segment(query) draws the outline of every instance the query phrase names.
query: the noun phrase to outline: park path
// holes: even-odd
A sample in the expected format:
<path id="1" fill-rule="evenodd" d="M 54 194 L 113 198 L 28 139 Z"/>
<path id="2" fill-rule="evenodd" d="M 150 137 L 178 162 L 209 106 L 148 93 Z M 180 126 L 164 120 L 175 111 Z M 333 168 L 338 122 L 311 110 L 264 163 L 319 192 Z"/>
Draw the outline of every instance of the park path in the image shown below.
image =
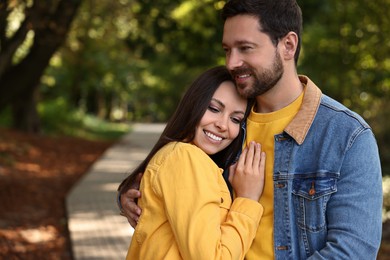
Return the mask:
<path id="1" fill-rule="evenodd" d="M 66 201 L 68 216 L 68 224 L 74 260 L 102 260 L 125 259 L 127 251 L 133 232 L 133 230 L 125 218 L 119 215 L 119 211 L 116 205 L 116 191 L 119 184 L 127 175 L 128 172 L 135 168 L 141 160 L 145 158 L 165 126 L 164 124 L 135 124 L 132 132 L 126 135 L 118 142 L 104 153 L 100 159 L 95 162 L 89 170 L 83 177 L 72 189 L 68 195 Z"/>

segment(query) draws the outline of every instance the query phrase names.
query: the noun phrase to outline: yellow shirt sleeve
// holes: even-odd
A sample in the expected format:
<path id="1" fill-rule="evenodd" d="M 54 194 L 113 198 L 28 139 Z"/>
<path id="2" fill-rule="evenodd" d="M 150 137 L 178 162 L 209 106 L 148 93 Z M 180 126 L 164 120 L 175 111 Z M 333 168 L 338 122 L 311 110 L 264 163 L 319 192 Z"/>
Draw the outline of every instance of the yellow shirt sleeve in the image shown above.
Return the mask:
<path id="1" fill-rule="evenodd" d="M 224 182 L 221 171 L 206 154 L 194 145 L 185 144 L 176 149 L 165 158 L 152 181 L 152 186 L 156 194 L 161 197 L 164 204 L 165 211 L 181 255 L 185 259 L 243 259 L 251 244 L 257 231 L 263 210 L 262 206 L 257 202 L 249 199 L 239 198 L 230 203 L 230 198 L 222 195 L 228 192 L 227 186 Z M 224 196 L 229 202 L 222 201 Z"/>

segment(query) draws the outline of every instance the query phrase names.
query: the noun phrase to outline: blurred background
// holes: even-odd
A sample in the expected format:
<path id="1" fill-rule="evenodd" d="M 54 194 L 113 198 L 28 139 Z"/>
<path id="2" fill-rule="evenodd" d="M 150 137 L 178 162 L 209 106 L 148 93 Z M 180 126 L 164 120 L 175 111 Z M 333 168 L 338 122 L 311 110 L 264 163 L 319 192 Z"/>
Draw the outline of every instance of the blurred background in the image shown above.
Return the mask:
<path id="1" fill-rule="evenodd" d="M 16 197 L 19 192 L 3 188 L 11 183 L 22 189 L 26 188 L 18 185 L 27 175 L 31 178 L 42 172 L 43 156 L 38 156 L 34 164 L 39 170 L 34 171 L 31 167 L 18 168 L 31 154 L 31 149 L 55 150 L 52 146 L 42 147 L 42 143 L 49 142 L 55 145 L 70 143 L 67 137 L 78 138 L 66 153 L 86 153 L 83 148 L 94 148 L 94 154 L 84 166 L 87 167 L 108 147 L 130 130 L 133 122 L 161 123 L 166 121 L 174 110 L 184 90 L 199 73 L 212 66 L 224 64 L 224 53 L 221 46 L 222 26 L 220 11 L 226 1 L 203 0 L 1 0 L 0 5 L 0 187 L 0 204 L 10 200 L 9 193 Z M 390 0 L 321 1 L 307 0 L 297 0 L 303 11 L 304 24 L 303 45 L 298 67 L 298 73 L 307 75 L 327 94 L 363 116 L 372 127 L 377 139 L 381 157 L 385 195 L 383 216 L 384 226 L 388 226 L 390 203 L 390 136 L 390 21 L 389 16 Z M 25 253 L 29 249 L 19 236 L 7 229 L 10 225 L 10 216 L 2 213 L 3 225 L 0 219 L 0 255 L 18 255 L 17 250 L 8 249 L 16 245 L 9 241 L 17 237 Z M 63 191 L 64 195 L 86 168 L 72 171 L 78 173 Z M 390 250 L 388 243 L 389 233 L 385 228 L 383 248 Z M 19 179 L 15 176 L 16 171 L 27 173 Z M 68 248 L 66 237 L 59 247 Z M 15 227 L 21 227 L 22 223 L 12 222 Z M 58 154 L 54 158 L 64 158 Z M 7 207 L 12 211 L 9 201 Z"/>

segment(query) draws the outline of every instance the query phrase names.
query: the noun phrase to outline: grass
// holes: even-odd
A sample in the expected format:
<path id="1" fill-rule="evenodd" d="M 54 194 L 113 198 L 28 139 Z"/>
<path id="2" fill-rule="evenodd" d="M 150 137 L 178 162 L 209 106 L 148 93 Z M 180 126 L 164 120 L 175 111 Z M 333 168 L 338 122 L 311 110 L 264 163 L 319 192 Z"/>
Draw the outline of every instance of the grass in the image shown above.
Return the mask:
<path id="1" fill-rule="evenodd" d="M 87 114 L 83 111 L 69 108 L 69 107 L 64 99 L 57 99 L 52 101 L 40 104 L 38 110 L 41 117 L 43 129 L 47 134 L 59 134 L 83 138 L 90 140 L 115 140 L 131 130 L 130 125 L 126 123 L 110 122 L 93 115 Z"/>
<path id="2" fill-rule="evenodd" d="M 83 115 L 80 120 L 77 124 L 70 124 L 65 127 L 63 127 L 61 132 L 66 135 L 82 138 L 90 140 L 115 140 L 119 138 L 131 130 L 130 124 L 124 123 L 115 123 L 106 121 L 91 115 Z"/>
<path id="3" fill-rule="evenodd" d="M 108 140 L 106 141 L 116 140 L 131 130 L 130 124 L 121 122 L 111 122 L 86 113 L 80 110 L 70 108 L 65 99 L 59 98 L 58 99 L 45 102 L 39 103 L 38 108 L 42 130 L 41 128 L 42 133 L 51 136 L 57 136 L 62 135 L 82 138 L 89 140 Z M 12 126 L 11 114 L 8 108 L 0 113 L 0 126 L 8 128 Z"/>

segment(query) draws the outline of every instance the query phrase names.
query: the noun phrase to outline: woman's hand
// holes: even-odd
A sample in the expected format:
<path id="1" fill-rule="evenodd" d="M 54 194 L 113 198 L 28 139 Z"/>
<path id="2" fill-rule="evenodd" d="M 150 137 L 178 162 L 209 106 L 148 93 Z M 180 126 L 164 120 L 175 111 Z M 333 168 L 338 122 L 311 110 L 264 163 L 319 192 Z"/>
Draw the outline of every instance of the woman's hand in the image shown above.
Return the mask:
<path id="1" fill-rule="evenodd" d="M 264 181 L 265 163 L 266 157 L 265 153 L 261 151 L 261 145 L 252 141 L 249 146 L 244 149 L 237 163 L 229 167 L 229 180 L 234 190 L 236 197 L 243 197 L 251 199 L 258 201 L 263 191 L 264 185 Z"/>

